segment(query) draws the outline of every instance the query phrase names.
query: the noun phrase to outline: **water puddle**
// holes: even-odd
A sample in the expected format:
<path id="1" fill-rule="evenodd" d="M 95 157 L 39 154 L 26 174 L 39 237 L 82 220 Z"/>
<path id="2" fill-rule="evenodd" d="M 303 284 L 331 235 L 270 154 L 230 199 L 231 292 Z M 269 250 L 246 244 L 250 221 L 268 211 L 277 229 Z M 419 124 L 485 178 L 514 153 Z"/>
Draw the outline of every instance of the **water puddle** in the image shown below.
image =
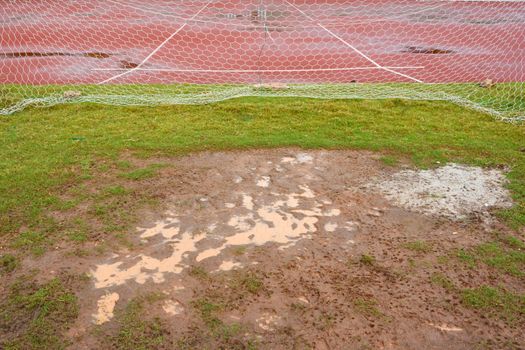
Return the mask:
<path id="1" fill-rule="evenodd" d="M 318 221 L 324 217 L 336 217 L 340 215 L 340 209 L 326 207 L 330 201 L 316 201 L 314 192 L 307 185 L 300 185 L 298 193 L 270 193 L 256 198 L 246 193 L 239 193 L 237 197 L 241 205 L 227 202 L 220 205 L 226 213 L 220 220 L 211 214 L 204 216 L 216 219 L 204 219 L 197 224 L 193 215 L 179 216 L 172 212 L 168 212 L 165 218 L 149 227 L 140 230 L 140 237 L 145 245 L 143 252 L 133 255 L 116 255 L 107 262 L 95 266 L 91 273 L 94 279 L 96 288 L 107 288 L 122 285 L 131 281 L 141 284 L 149 282 L 162 283 L 166 280 L 168 274 L 178 274 L 191 265 L 212 258 L 217 258 L 229 247 L 252 245 L 259 246 L 271 243 L 279 245 L 279 250 L 291 247 L 301 239 L 310 238 L 317 230 Z M 214 262 L 217 271 L 226 271 L 242 266 L 233 260 Z M 324 227 L 327 232 L 334 232 L 338 225 L 334 223 L 327 223 Z"/>
<path id="2" fill-rule="evenodd" d="M 113 318 L 113 311 L 116 304 L 119 299 L 119 294 L 115 293 L 110 293 L 112 294 L 107 294 L 101 297 L 97 302 L 97 313 L 93 315 L 93 322 L 98 325 L 100 325 L 109 321 Z"/>

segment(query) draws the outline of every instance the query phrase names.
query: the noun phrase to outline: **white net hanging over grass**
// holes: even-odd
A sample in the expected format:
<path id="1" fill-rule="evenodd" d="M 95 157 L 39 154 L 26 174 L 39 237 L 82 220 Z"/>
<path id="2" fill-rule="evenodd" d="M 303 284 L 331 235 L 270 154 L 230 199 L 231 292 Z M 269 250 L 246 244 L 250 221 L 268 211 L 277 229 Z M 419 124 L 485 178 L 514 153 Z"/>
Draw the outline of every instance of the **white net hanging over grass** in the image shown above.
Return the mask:
<path id="1" fill-rule="evenodd" d="M 196 104 L 213 102 L 241 96 L 296 96 L 320 98 L 396 98 L 426 100 L 447 100 L 481 110 L 506 120 L 522 120 L 525 114 L 525 1 L 462 0 L 458 1 L 426 0 L 176 0 L 69 0 L 0 1 L 0 114 L 9 114 L 31 105 L 45 106 L 61 103 L 95 102 L 122 105 Z"/>

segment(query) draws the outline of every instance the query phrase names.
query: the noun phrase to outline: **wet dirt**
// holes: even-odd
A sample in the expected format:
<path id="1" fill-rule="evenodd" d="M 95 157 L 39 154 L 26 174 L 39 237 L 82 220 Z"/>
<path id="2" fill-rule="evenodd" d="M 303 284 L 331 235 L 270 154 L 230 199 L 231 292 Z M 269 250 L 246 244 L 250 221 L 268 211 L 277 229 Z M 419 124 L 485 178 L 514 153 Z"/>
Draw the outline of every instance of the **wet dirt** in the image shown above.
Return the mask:
<path id="1" fill-rule="evenodd" d="M 451 54 L 455 53 L 453 50 L 436 48 L 430 47 L 425 47 L 409 46 L 400 52 L 418 54 L 427 54 L 436 55 L 447 54 Z"/>
<path id="2" fill-rule="evenodd" d="M 462 210 L 459 221 L 435 212 L 418 212 L 415 207 L 404 207 L 380 191 L 371 189 L 378 179 L 393 181 L 406 171 L 422 174 L 403 163 L 397 168 L 386 166 L 380 160 L 381 154 L 353 151 L 301 151 L 294 148 L 243 152 L 208 152 L 172 159 L 160 159 L 171 166 L 163 168 L 161 176 L 142 185 L 158 192 L 165 202 L 165 210 L 145 212 L 141 224 L 132 235 L 135 245 L 103 256 L 64 259 L 60 255 L 45 257 L 54 270 L 69 269 L 88 272 L 93 283 L 79 295 L 80 315 L 70 333 L 76 349 L 107 348 L 107 344 L 89 330 L 96 326 L 109 332 L 116 327 L 116 315 L 132 299 L 148 293 L 161 293 L 165 298 L 148 306 L 144 318 L 157 317 L 166 321 L 170 336 L 179 339 L 190 339 L 191 348 L 240 348 L 210 337 L 194 306 L 197 299 L 213 300 L 224 306 L 216 316 L 226 324 L 240 324 L 243 330 L 240 336 L 256 340 L 259 349 L 313 348 L 318 349 L 467 349 L 488 342 L 525 342 L 519 324 L 510 326 L 462 306 L 457 296 L 431 283 L 430 276 L 446 270 L 453 282 L 462 287 L 475 286 L 491 280 L 490 273 L 481 271 L 476 275 L 456 262 L 441 264 L 438 258 L 455 248 L 476 244 L 492 230 L 506 230 L 496 219 L 481 225 L 476 216 Z M 416 240 L 428 241 L 432 251 L 426 255 L 408 250 L 402 245 Z M 247 276 L 256 276 L 263 286 L 253 293 L 240 290 Z M 511 278 L 501 276 L 501 282 L 520 290 L 523 286 Z M 361 255 L 374 256 L 374 264 L 368 265 L 360 262 Z M 199 278 L 192 271 L 197 267 L 206 276 Z M 491 206 L 484 206 L 480 209 L 490 216 Z"/>
<path id="3" fill-rule="evenodd" d="M 91 58 L 102 59 L 111 58 L 112 54 L 100 52 L 82 52 L 78 53 L 66 52 L 39 52 L 27 51 L 25 52 L 14 52 L 0 53 L 0 58 L 14 58 L 37 57 L 56 57 L 54 56 L 64 57 L 68 56 L 73 57 L 86 57 Z"/>

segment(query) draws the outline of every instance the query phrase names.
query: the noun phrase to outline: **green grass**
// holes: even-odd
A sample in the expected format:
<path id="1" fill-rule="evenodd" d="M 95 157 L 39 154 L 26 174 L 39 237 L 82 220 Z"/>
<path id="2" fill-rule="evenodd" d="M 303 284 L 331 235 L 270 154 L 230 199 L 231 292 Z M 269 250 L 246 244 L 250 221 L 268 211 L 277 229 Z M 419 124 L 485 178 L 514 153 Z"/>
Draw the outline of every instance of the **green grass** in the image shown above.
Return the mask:
<path id="1" fill-rule="evenodd" d="M 0 348 L 5 349 L 63 349 L 67 347 L 68 343 L 62 335 L 76 318 L 78 313 L 78 309 L 76 296 L 64 286 L 60 279 L 56 278 L 42 285 L 38 285 L 23 278 L 17 281 L 9 290 L 7 297 L 0 302 L 0 331 L 6 338 L 0 339 Z"/>
<path id="2" fill-rule="evenodd" d="M 499 237 L 498 241 L 494 241 L 483 243 L 469 249 L 460 249 L 457 254 L 457 257 L 471 268 L 475 268 L 479 263 L 487 265 L 501 272 L 509 274 L 514 276 L 521 277 L 525 276 L 525 253 L 523 241 L 513 236 Z"/>
<path id="3" fill-rule="evenodd" d="M 199 313 L 200 317 L 208 328 L 214 338 L 219 341 L 227 343 L 241 332 L 242 328 L 239 323 L 226 324 L 217 317 L 217 313 L 223 310 L 223 305 L 215 303 L 205 298 L 201 298 L 193 302 L 192 304 L 195 309 Z"/>
<path id="4" fill-rule="evenodd" d="M 116 315 L 116 321 L 118 325 L 118 329 L 116 335 L 108 337 L 112 344 L 112 348 L 125 350 L 130 349 L 144 350 L 151 349 L 160 348 L 169 344 L 171 340 L 166 336 L 167 332 L 160 319 L 156 318 L 151 319 L 144 316 L 145 308 L 146 298 L 136 298 L 128 303 L 124 309 Z"/>
<path id="5" fill-rule="evenodd" d="M 36 256 L 43 255 L 45 248 L 49 243 L 46 237 L 46 235 L 41 232 L 29 231 L 25 231 L 17 236 L 12 245 L 12 247 L 32 252 Z"/>
<path id="6" fill-rule="evenodd" d="M 411 242 L 408 242 L 403 245 L 403 247 L 409 250 L 419 253 L 427 253 L 431 252 L 432 248 L 432 246 L 430 243 L 422 241 L 415 241 Z"/>
<path id="7" fill-rule="evenodd" d="M 208 278 L 209 276 L 208 272 L 202 267 L 200 266 L 192 266 L 189 271 L 189 275 L 198 279 L 204 280 Z"/>
<path id="8" fill-rule="evenodd" d="M 463 290 L 461 294 L 461 299 L 464 305 L 471 308 L 477 309 L 481 311 L 490 313 L 491 315 L 498 316 L 507 321 L 512 322 L 518 319 L 525 319 L 525 294 L 516 294 L 497 288 L 486 286 L 481 286 L 481 287 Z"/>
<path id="9" fill-rule="evenodd" d="M 252 294 L 257 294 L 263 290 L 264 290 L 264 286 L 263 282 L 259 277 L 252 273 L 240 273 L 235 275 L 235 278 L 231 281 L 230 285 L 234 290 L 245 291 Z"/>
<path id="10" fill-rule="evenodd" d="M 354 308 L 360 313 L 365 316 L 368 317 L 376 318 L 380 318 L 384 316 L 382 312 L 378 309 L 377 304 L 377 303 L 374 299 L 366 298 L 357 298 L 357 299 L 353 301 Z"/>
<path id="11" fill-rule="evenodd" d="M 453 291 L 456 289 L 452 281 L 445 275 L 441 273 L 437 272 L 431 275 L 431 282 L 442 287 L 443 288 L 449 291 Z"/>
<path id="12" fill-rule="evenodd" d="M 382 161 L 385 165 L 390 166 L 395 166 L 398 164 L 398 160 L 396 157 L 388 155 L 387 155 L 380 157 L 380 161 Z"/>
<path id="13" fill-rule="evenodd" d="M 156 107 L 121 107 L 87 104 L 61 105 L 49 108 L 30 108 L 10 116 L 0 117 L 0 235 L 14 240 L 23 232 L 30 232 L 17 245 L 22 248 L 31 250 L 33 240 L 46 241 L 57 231 L 57 222 L 46 214 L 47 210 L 59 208 L 65 209 L 73 207 L 83 200 L 83 196 L 64 202 L 60 197 L 64 190 L 80 186 L 87 180 L 93 181 L 113 163 L 121 171 L 123 180 L 140 181 L 156 174 L 158 166 L 133 169 L 129 163 L 119 158 L 123 152 L 130 152 L 139 157 L 179 155 L 194 151 L 296 146 L 307 148 L 349 148 L 391 152 L 408 156 L 416 165 L 424 167 L 440 162 L 453 161 L 486 166 L 507 165 L 511 167 L 509 187 L 517 204 L 514 208 L 500 212 L 501 217 L 514 228 L 525 226 L 525 153 L 519 150 L 524 147 L 525 127 L 495 121 L 492 117 L 445 102 L 390 100 L 317 100 L 298 98 L 242 98 L 209 105 L 187 105 Z M 125 208 L 116 202 L 112 204 L 102 203 L 91 212 L 106 220 L 107 231 L 123 231 L 123 226 L 108 219 L 121 214 L 121 222 L 127 221 Z M 122 196 L 117 189 L 114 196 Z"/>
<path id="14" fill-rule="evenodd" d="M 19 264 L 19 261 L 17 257 L 11 254 L 2 254 L 4 255 L 0 255 L 0 276 L 6 273 L 10 273 L 10 272 L 14 271 Z"/>
<path id="15" fill-rule="evenodd" d="M 158 169 L 163 167 L 163 165 L 159 164 L 155 164 L 147 167 L 138 169 L 125 173 L 122 174 L 123 177 L 128 179 L 131 180 L 137 181 L 146 179 L 154 177 L 156 174 Z M 121 193 L 116 193 L 119 194 L 123 194 Z"/>
<path id="16" fill-rule="evenodd" d="M 370 266 L 374 265 L 376 261 L 375 257 L 370 255 L 364 254 L 360 256 L 359 262 L 364 265 Z"/>

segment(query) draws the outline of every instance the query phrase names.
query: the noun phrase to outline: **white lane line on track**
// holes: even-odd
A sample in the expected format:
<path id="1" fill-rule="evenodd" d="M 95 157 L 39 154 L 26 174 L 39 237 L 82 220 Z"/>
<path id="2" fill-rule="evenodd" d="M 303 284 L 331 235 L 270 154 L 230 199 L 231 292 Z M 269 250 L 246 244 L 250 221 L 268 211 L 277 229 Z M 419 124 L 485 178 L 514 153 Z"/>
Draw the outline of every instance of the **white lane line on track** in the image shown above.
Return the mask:
<path id="1" fill-rule="evenodd" d="M 394 67 L 376 66 L 368 66 L 366 67 L 356 67 L 334 68 L 324 68 L 302 69 L 255 69 L 251 70 L 247 69 L 218 70 L 212 69 L 204 69 L 200 70 L 196 69 L 181 69 L 159 68 L 142 68 L 136 69 L 137 71 L 158 72 L 203 73 L 270 73 L 274 72 L 278 73 L 283 72 L 307 72 L 330 71 L 341 71 L 364 70 L 374 70 L 397 69 L 424 69 L 424 66 L 398 66 Z M 127 69 L 119 68 L 102 68 L 98 69 L 92 69 L 92 71 L 122 71 Z"/>
<path id="2" fill-rule="evenodd" d="M 167 38 L 156 48 L 140 63 L 135 67 L 119 74 L 109 78 L 97 84 L 101 85 L 123 76 L 131 73 L 139 69 L 168 42 L 175 36 L 183 29 L 187 26 L 188 22 L 192 20 L 196 17 L 207 7 L 215 0 L 209 0 L 202 8 L 190 18 L 186 20 L 186 22 L 175 31 Z"/>
<path id="3" fill-rule="evenodd" d="M 397 75 L 401 76 L 419 83 L 423 83 L 423 81 L 413 77 L 396 71 L 389 68 L 383 67 L 371 58 L 359 50 L 339 36 L 334 33 L 328 29 L 319 22 L 307 14 L 299 8 L 287 0 L 284 0 L 286 3 L 294 8 L 310 20 L 314 22 L 321 28 L 328 32 L 332 36 L 337 39 L 355 52 L 360 55 L 367 60 L 377 67 Z"/>

